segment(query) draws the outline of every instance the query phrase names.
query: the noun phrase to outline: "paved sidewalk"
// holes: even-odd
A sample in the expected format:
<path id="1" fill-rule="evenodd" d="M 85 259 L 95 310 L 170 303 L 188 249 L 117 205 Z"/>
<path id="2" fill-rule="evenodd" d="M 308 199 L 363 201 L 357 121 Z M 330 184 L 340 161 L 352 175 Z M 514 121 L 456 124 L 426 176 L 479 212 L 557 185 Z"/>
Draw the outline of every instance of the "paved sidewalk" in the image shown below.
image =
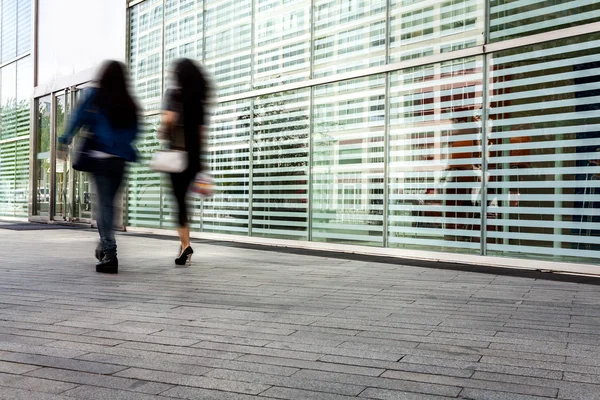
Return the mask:
<path id="1" fill-rule="evenodd" d="M 121 271 L 117 276 L 95 274 L 93 256 L 96 234 L 90 230 L 50 229 L 35 231 L 13 231 L 0 224 L 0 399 L 52 400 L 73 398 L 130 400 L 171 399 L 291 399 L 340 400 L 348 398 L 430 400 L 453 399 L 600 399 L 600 287 L 594 279 L 543 279 L 546 275 L 522 272 L 520 276 L 400 265 L 374 260 L 326 257 L 204 242 L 194 244 L 195 253 L 192 268 L 172 266 L 178 244 L 172 239 L 119 235 Z"/>

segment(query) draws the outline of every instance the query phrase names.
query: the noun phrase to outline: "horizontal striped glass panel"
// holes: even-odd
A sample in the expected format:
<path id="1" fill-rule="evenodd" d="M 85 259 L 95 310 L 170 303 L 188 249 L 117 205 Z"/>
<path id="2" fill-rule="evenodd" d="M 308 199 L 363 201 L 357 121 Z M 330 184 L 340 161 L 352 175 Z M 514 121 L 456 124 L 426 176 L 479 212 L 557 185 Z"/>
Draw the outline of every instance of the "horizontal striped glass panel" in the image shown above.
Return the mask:
<path id="1" fill-rule="evenodd" d="M 312 220 L 312 240 L 317 241 L 383 246 L 383 223 L 385 104 L 385 74 L 314 87 L 313 121 Z"/>
<path id="2" fill-rule="evenodd" d="M 26 139 L 0 144 L 0 216 L 17 217 L 27 217 L 28 213 L 29 185 L 29 138 Z"/>
<path id="3" fill-rule="evenodd" d="M 128 226 L 140 227 L 161 228 L 163 213 L 162 207 L 163 187 L 161 187 L 161 175 L 151 170 L 149 164 L 154 151 L 161 147 L 156 135 L 156 131 L 159 123 L 158 117 L 154 116 L 144 118 L 141 132 L 136 144 L 139 157 L 138 162 L 130 164 L 129 169 L 127 189 L 126 193 L 127 197 L 126 220 Z"/>
<path id="4" fill-rule="evenodd" d="M 254 88 L 262 88 L 296 82 L 308 79 L 310 74 L 311 0 L 261 0 L 254 2 L 255 11 L 254 40 Z"/>
<path id="5" fill-rule="evenodd" d="M 17 55 L 17 38 L 18 16 L 17 10 L 19 1 L 15 0 L 2 0 L 1 21 L 1 62 L 6 62 L 14 59 Z"/>
<path id="6" fill-rule="evenodd" d="M 165 50 L 164 60 L 165 86 L 168 82 L 170 69 L 170 65 L 175 59 L 180 58 L 202 59 L 203 55 L 203 41 L 204 19 L 203 1 L 197 2 L 194 0 L 167 0 L 165 3 L 165 34 L 164 40 Z"/>
<path id="7" fill-rule="evenodd" d="M 600 21 L 600 2 L 589 0 L 490 0 L 490 38 L 492 42 L 516 38 L 561 29 L 593 22 Z"/>
<path id="8" fill-rule="evenodd" d="M 256 98 L 254 102 L 253 139 L 252 235 L 308 240 L 308 188 L 310 88 L 299 91 L 285 92 Z"/>
<path id="9" fill-rule="evenodd" d="M 491 67 L 490 98 L 489 168 L 487 228 L 488 253 L 504 255 L 529 255 L 538 258 L 566 259 L 572 257 L 587 257 L 600 258 L 600 114 L 600 38 L 600 34 L 592 34 L 494 54 Z M 564 2 L 567 7 L 571 2 Z"/>
<path id="10" fill-rule="evenodd" d="M 244 92 L 251 90 L 252 48 L 252 0 L 216 0 L 206 3 L 205 50 L 204 56 L 206 66 L 211 73 L 218 88 L 218 95 L 225 96 Z"/>
<path id="11" fill-rule="evenodd" d="M 210 125 L 208 160 L 216 188 L 216 193 L 209 199 L 204 200 L 202 229 L 207 232 L 249 235 L 250 161 L 251 104 L 250 100 L 241 100 L 235 102 L 221 103 L 216 110 Z"/>
<path id="12" fill-rule="evenodd" d="M 355 1 L 327 0 L 315 0 L 314 5 L 314 48 L 313 61 L 315 78 L 332 75 L 385 64 L 386 42 L 386 0 Z"/>
<path id="13" fill-rule="evenodd" d="M 129 64 L 130 72 L 134 85 L 134 90 L 142 106 L 145 111 L 158 111 L 161 107 L 163 64 L 163 0 L 147 0 L 129 9 L 129 37 L 130 55 Z"/>
<path id="14" fill-rule="evenodd" d="M 476 253 L 480 252 L 481 200 L 482 177 L 481 134 L 482 82 L 483 62 L 482 58 L 469 58 L 403 70 L 390 74 L 390 94 L 389 173 L 388 192 L 389 196 L 388 245 L 394 247 Z"/>
<path id="15" fill-rule="evenodd" d="M 33 19 L 32 16 L 32 6 L 33 2 L 29 0 L 18 0 L 17 31 L 17 57 L 31 51 Z"/>
<path id="16" fill-rule="evenodd" d="M 445 1 L 433 0 L 414 1 L 400 0 L 392 0 L 390 4 L 390 35 L 389 54 L 390 62 L 399 62 L 436 54 L 451 52 L 483 44 L 484 40 L 485 3 L 480 0 L 449 0 Z"/>

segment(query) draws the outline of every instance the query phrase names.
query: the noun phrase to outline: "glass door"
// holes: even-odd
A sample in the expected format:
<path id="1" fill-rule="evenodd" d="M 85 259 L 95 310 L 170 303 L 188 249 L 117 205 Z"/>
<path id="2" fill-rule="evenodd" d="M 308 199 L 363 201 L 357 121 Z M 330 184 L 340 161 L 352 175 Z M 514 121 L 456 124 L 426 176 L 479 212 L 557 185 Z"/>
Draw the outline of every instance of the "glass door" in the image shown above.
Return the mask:
<path id="1" fill-rule="evenodd" d="M 38 99 L 36 102 L 36 107 L 37 119 L 34 156 L 34 180 L 33 207 L 32 212 L 33 216 L 45 217 L 49 217 L 50 213 L 50 203 L 51 149 L 52 96 L 48 95 Z"/>
<path id="2" fill-rule="evenodd" d="M 75 222 L 81 222 L 92 223 L 92 208 L 94 192 L 94 185 L 91 184 L 91 176 L 89 173 L 77 171 L 71 169 L 71 191 L 72 195 L 70 199 L 71 203 L 71 220 Z M 81 99 L 83 87 L 74 87 L 70 92 L 71 103 L 75 108 L 77 104 Z M 78 134 L 74 139 L 70 154 L 74 153 L 73 149 L 77 149 L 81 144 L 82 137 Z"/>
<path id="3" fill-rule="evenodd" d="M 53 208 L 55 221 L 68 221 L 71 213 L 71 204 L 70 200 L 71 196 L 70 178 L 71 162 L 70 157 L 61 158 L 56 152 L 55 178 L 54 183 L 54 199 Z M 55 133 L 54 138 L 56 147 L 58 144 L 58 139 L 64 131 L 66 123 L 70 113 L 69 90 L 55 94 L 54 109 L 54 125 Z"/>
<path id="4" fill-rule="evenodd" d="M 76 135 L 66 154 L 59 152 L 58 139 L 65 131 L 77 103 L 80 99 L 82 86 L 78 87 L 72 86 L 35 99 L 36 109 L 36 135 L 34 136 L 32 168 L 33 174 L 33 205 L 30 220 L 44 222 L 54 221 L 59 222 L 79 222 L 93 224 L 92 208 L 94 192 L 94 188 L 89 174 L 72 170 L 73 155 L 81 143 L 80 135 Z"/>

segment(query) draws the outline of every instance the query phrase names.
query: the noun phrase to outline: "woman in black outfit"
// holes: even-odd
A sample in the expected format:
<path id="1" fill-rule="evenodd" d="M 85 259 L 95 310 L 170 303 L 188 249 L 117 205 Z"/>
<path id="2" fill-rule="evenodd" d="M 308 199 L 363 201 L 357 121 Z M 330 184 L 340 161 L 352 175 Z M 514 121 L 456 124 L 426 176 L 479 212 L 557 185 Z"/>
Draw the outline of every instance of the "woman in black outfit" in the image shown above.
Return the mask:
<path id="1" fill-rule="evenodd" d="M 181 251 L 174 264 L 181 265 L 190 264 L 193 251 L 190 245 L 190 231 L 186 200 L 187 193 L 198 172 L 203 169 L 201 155 L 204 149 L 205 113 L 208 85 L 198 65 L 190 59 L 181 59 L 176 61 L 173 66 L 173 87 L 165 94 L 165 104 L 162 119 L 162 138 L 166 135 L 171 144 L 171 148 L 184 149 L 188 156 L 188 168 L 182 172 L 169 174 L 178 209 L 178 232 L 181 244 Z"/>

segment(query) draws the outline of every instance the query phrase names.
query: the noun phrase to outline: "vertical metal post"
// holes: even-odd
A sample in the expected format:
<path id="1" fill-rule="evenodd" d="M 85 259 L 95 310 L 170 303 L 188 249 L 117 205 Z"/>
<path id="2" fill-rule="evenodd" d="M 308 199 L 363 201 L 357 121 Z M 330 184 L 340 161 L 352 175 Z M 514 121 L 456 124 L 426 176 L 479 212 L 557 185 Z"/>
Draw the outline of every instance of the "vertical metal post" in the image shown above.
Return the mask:
<path id="1" fill-rule="evenodd" d="M 480 227 L 481 235 L 481 255 L 487 255 L 487 208 L 488 172 L 488 153 L 489 149 L 488 136 L 489 106 L 488 79 L 488 74 L 491 58 L 491 54 L 486 54 L 483 60 L 482 83 L 482 112 L 481 139 L 482 143 L 481 147 L 482 151 L 481 180 L 481 223 Z"/>
<path id="2" fill-rule="evenodd" d="M 390 139 L 389 141 L 390 129 L 390 88 L 391 84 L 390 73 L 388 72 L 385 77 L 385 95 L 384 142 L 384 161 L 383 184 L 383 205 L 382 216 L 383 220 L 382 225 L 383 233 L 383 247 L 388 247 L 389 245 L 388 239 L 389 207 L 389 188 L 390 184 L 389 177 L 389 164 L 390 160 L 389 155 Z M 385 44 L 385 64 L 389 64 L 390 60 L 390 42 L 391 28 L 390 24 L 391 8 L 391 0 L 387 0 L 386 5 Z"/>
<path id="3" fill-rule="evenodd" d="M 203 68 L 206 64 L 206 30 L 207 12 L 206 8 L 207 4 L 207 0 L 202 0 L 202 44 L 201 48 L 202 53 L 200 56 Z M 200 232 L 204 232 L 204 219 L 205 203 L 205 199 L 201 197 L 200 204 Z M 210 130 L 207 125 L 207 130 L 206 145 L 208 148 L 209 142 L 209 138 Z M 208 153 L 209 151 L 207 147 L 206 152 L 206 161 L 208 166 Z M 218 103 L 214 108 L 218 107 Z M 216 92 L 215 95 L 216 98 Z"/>
<path id="4" fill-rule="evenodd" d="M 480 227 L 481 239 L 480 248 L 481 255 L 487 255 L 487 209 L 488 171 L 489 134 L 488 130 L 489 122 L 489 90 L 488 85 L 489 73 L 489 69 L 491 65 L 491 54 L 487 54 L 485 44 L 488 44 L 490 40 L 490 1 L 484 1 L 484 52 L 482 81 L 482 114 L 481 119 L 482 125 L 481 138 L 482 142 L 481 191 L 481 223 Z"/>
<path id="5" fill-rule="evenodd" d="M 163 94 L 164 90 L 164 75 L 165 67 L 164 69 L 165 59 L 165 0 L 162 0 L 162 16 L 161 39 L 161 65 L 162 63 L 161 84 L 160 93 Z M 163 219 L 164 193 L 165 193 L 164 188 L 165 184 L 164 183 L 165 179 L 164 174 L 161 174 L 159 182 L 159 226 L 162 230 L 163 226 L 164 217 Z"/>
<path id="6" fill-rule="evenodd" d="M 311 0 L 311 6 L 310 4 L 311 9 L 310 18 L 310 44 L 309 49 L 310 47 L 309 62 L 309 79 L 314 79 L 314 66 L 315 44 L 315 0 Z M 312 100 L 312 94 L 311 98 Z M 312 89 L 311 92 L 312 93 Z"/>
<path id="7" fill-rule="evenodd" d="M 249 130 L 250 128 L 249 141 L 249 176 L 248 199 L 248 236 L 252 236 L 253 205 L 253 180 L 254 174 L 253 169 L 254 139 L 254 112 L 255 114 L 254 105 L 254 98 L 250 98 L 250 123 Z"/>
<path id="8" fill-rule="evenodd" d="M 308 147 L 309 161 L 308 159 L 307 200 L 307 240 L 312 242 L 312 232 L 313 210 L 313 175 L 314 153 L 313 149 L 314 141 L 314 92 L 315 87 L 314 86 L 309 89 L 309 116 Z"/>
<path id="9" fill-rule="evenodd" d="M 315 87 L 311 86 L 309 89 L 309 125 L 308 150 L 309 158 L 308 163 L 307 196 L 307 240 L 312 242 L 313 210 L 314 203 L 313 196 L 314 191 L 313 186 L 314 142 L 314 103 Z M 315 35 L 315 4 L 316 0 L 311 0 L 310 27 L 310 44 L 309 67 L 309 78 L 313 80 L 314 74 Z"/>
<path id="10" fill-rule="evenodd" d="M 253 186 L 254 174 L 253 168 L 254 162 L 254 121 L 255 111 L 254 96 L 250 100 L 250 123 L 249 130 L 250 128 L 249 142 L 249 176 L 248 199 L 248 236 L 252 236 L 253 218 L 253 192 L 254 184 Z M 250 54 L 250 90 L 254 90 L 254 66 L 255 46 L 254 48 L 255 40 L 255 5 L 253 0 L 251 3 L 251 31 Z"/>
<path id="11" fill-rule="evenodd" d="M 49 188 L 48 192 L 49 194 L 48 221 L 53 221 L 55 210 L 56 175 L 56 103 L 57 105 L 56 93 L 51 93 L 51 100 L 50 137 L 50 152 L 49 159 L 50 167 Z"/>
<path id="12" fill-rule="evenodd" d="M 72 160 L 69 156 L 68 166 L 69 164 L 69 176 L 71 199 L 70 198 L 71 208 L 71 213 L 69 216 L 71 222 L 75 221 L 80 218 L 79 213 L 77 213 L 77 217 L 75 217 L 75 211 L 78 206 L 77 198 L 76 197 L 75 172 L 72 167 Z M 69 101 L 70 106 L 68 118 L 71 118 L 72 113 L 75 108 L 75 95 L 76 89 L 73 85 L 68 91 L 68 95 Z"/>
<path id="13" fill-rule="evenodd" d="M 30 164 L 28 203 L 28 215 L 29 219 L 38 213 L 36 198 L 37 186 L 37 148 L 38 144 L 37 131 L 38 108 L 36 99 L 31 98 L 30 103 L 31 114 L 30 121 L 30 137 L 29 144 L 30 142 L 29 166 Z"/>
<path id="14" fill-rule="evenodd" d="M 388 231 L 389 199 L 389 191 L 390 183 L 389 174 L 390 152 L 390 119 L 391 121 L 390 108 L 391 101 L 390 98 L 390 90 L 391 82 L 390 73 L 386 73 L 385 80 L 385 113 L 384 124 L 385 122 L 384 131 L 384 174 L 383 185 L 384 190 L 383 197 L 383 243 L 383 247 L 389 247 L 388 238 Z"/>
<path id="15" fill-rule="evenodd" d="M 36 196 L 36 184 L 37 164 L 36 160 L 37 146 L 37 106 L 32 94 L 30 101 L 30 145 L 29 164 L 30 168 L 29 181 L 28 206 L 28 215 L 29 219 L 37 213 Z M 31 0 L 32 3 L 33 17 L 32 42 L 33 46 L 32 56 L 33 64 L 33 85 L 35 88 L 38 84 L 38 25 L 39 20 L 38 11 L 38 0 Z"/>

